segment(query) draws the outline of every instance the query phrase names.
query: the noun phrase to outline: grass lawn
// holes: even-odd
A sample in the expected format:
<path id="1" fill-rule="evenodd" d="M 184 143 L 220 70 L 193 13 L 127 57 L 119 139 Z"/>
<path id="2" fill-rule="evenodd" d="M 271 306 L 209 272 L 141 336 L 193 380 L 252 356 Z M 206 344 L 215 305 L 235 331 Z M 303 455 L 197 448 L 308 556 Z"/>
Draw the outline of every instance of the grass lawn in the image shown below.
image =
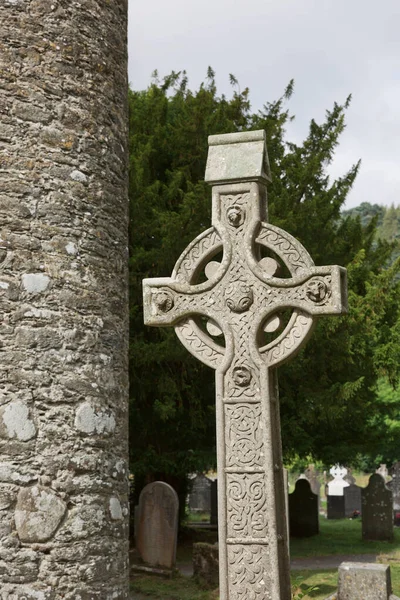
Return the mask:
<path id="1" fill-rule="evenodd" d="M 141 594 L 140 598 L 151 600 L 218 600 L 217 590 L 211 591 L 202 590 L 192 579 L 188 579 L 181 576 L 168 580 L 147 576 L 141 576 L 136 579 L 131 588 L 133 593 L 132 598 L 136 599 L 136 594 Z M 335 568 L 328 570 L 305 570 L 292 572 L 292 586 L 294 598 L 299 597 L 300 593 L 311 589 L 303 599 L 308 600 L 324 600 L 337 589 L 338 572 Z M 394 595 L 400 595 L 400 565 L 391 565 L 391 571 Z"/>
<path id="2" fill-rule="evenodd" d="M 330 569 L 327 570 L 305 570 L 292 572 L 292 581 L 293 589 L 295 594 L 301 591 L 306 590 L 315 586 L 315 590 L 309 591 L 303 600 L 324 600 L 337 589 L 338 571 Z M 391 576 L 393 589 L 393 593 L 398 596 L 400 595 L 400 565 L 395 565 L 391 564 Z"/>
<path id="3" fill-rule="evenodd" d="M 308 599 L 319 600 L 324 600 L 330 595 L 336 591 L 338 575 L 337 569 L 329 569 L 325 570 L 310 570 L 296 571 L 292 572 L 291 576 L 293 593 L 295 598 L 301 593 L 311 589 L 304 598 L 304 600 Z"/>
<path id="4" fill-rule="evenodd" d="M 361 542 L 361 520 L 329 520 L 320 518 L 320 534 L 310 538 L 291 540 L 291 558 L 307 558 L 345 554 L 343 555 L 376 554 L 381 555 L 380 561 L 391 565 L 393 592 L 400 597 L 400 528 L 395 528 L 395 539 L 394 543 L 382 542 Z M 132 599 L 149 600 L 219 600 L 216 591 L 208 591 L 203 589 L 191 578 L 187 578 L 179 575 L 171 579 L 167 580 L 152 576 L 139 575 L 132 579 Z M 335 591 L 337 584 L 337 569 L 315 570 L 311 568 L 303 571 L 292 571 L 292 582 L 294 598 L 302 598 L 306 600 L 323 600 Z M 194 541 L 207 541 L 211 543 L 215 542 L 216 532 L 186 530 L 183 535 L 178 546 L 178 562 L 191 562 L 191 546 Z M 306 596 L 300 595 L 309 589 Z"/>
<path id="5" fill-rule="evenodd" d="M 320 534 L 309 538 L 297 539 L 291 539 L 290 544 L 290 553 L 293 558 L 334 555 L 341 554 L 372 554 L 389 553 L 394 551 L 400 549 L 400 528 L 394 528 L 395 540 L 393 543 L 385 542 L 363 542 L 361 538 L 361 519 L 328 520 L 322 517 L 320 520 Z"/>
<path id="6" fill-rule="evenodd" d="M 158 600 L 218 600 L 218 590 L 209 591 L 203 589 L 192 579 L 188 579 L 179 575 L 169 580 L 162 579 L 145 575 L 138 577 L 131 585 L 132 599 L 136 598 L 135 594 L 139 594 L 139 599 Z M 308 589 L 315 586 L 318 588 L 310 592 L 304 599 L 323 600 L 329 595 L 335 591 L 337 582 L 337 571 L 333 570 L 319 571 L 304 570 L 306 571 L 296 571 L 292 576 L 292 586 L 294 597 Z"/>
<path id="7" fill-rule="evenodd" d="M 202 522 L 209 523 L 210 521 L 210 512 L 204 512 L 198 511 L 200 512 L 189 512 L 187 516 L 187 522 L 190 523 L 197 523 Z"/>
<path id="8" fill-rule="evenodd" d="M 144 576 L 136 577 L 131 584 L 132 598 L 135 599 L 135 592 L 141 594 L 144 598 L 148 597 L 151 600 L 155 599 L 170 600 L 218 600 L 218 595 L 214 592 L 207 591 L 200 588 L 192 578 L 186 578 L 179 575 L 175 577 L 167 580 L 152 576 Z"/>

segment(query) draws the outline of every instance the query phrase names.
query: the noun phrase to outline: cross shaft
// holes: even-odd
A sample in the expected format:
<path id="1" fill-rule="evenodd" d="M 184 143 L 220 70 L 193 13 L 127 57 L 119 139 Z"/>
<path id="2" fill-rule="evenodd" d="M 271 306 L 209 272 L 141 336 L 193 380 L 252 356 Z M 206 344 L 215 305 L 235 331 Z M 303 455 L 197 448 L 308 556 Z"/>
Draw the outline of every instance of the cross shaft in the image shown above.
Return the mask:
<path id="1" fill-rule="evenodd" d="M 291 600 L 283 477 L 276 367 L 298 351 L 310 334 L 315 317 L 324 314 L 340 314 L 346 310 L 346 271 L 338 266 L 316 267 L 307 252 L 292 236 L 266 222 L 266 182 L 268 174 L 264 132 L 212 137 L 206 176 L 214 184 L 212 227 L 194 240 L 179 258 L 171 278 L 148 279 L 143 281 L 144 291 L 145 323 L 155 326 L 174 326 L 181 341 L 196 357 L 216 370 L 217 453 L 219 496 L 220 600 Z M 263 331 L 272 332 L 282 325 L 282 311 L 289 308 L 293 313 L 276 338 L 264 344 Z M 223 257 L 221 263 L 211 260 L 222 251 Z M 287 277 L 276 277 L 278 269 L 286 271 Z M 198 282 L 204 270 L 206 281 Z M 219 341 L 223 333 L 225 346 Z M 207 320 L 205 330 L 201 320 Z"/>

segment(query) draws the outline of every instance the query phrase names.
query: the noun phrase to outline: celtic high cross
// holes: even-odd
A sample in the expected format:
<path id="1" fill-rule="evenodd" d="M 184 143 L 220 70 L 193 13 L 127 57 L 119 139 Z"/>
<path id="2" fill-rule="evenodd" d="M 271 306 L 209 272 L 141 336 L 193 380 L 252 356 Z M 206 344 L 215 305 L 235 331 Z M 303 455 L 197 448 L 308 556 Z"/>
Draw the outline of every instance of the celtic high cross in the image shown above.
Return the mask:
<path id="1" fill-rule="evenodd" d="M 306 250 L 291 235 L 267 222 L 267 204 L 266 185 L 270 177 L 264 131 L 210 136 L 206 180 L 213 185 L 212 204 L 212 227 L 201 234 L 187 247 L 177 262 L 171 277 L 143 280 L 145 323 L 154 326 L 174 326 L 179 339 L 194 356 L 216 370 L 216 387 L 220 592 L 220 600 L 291 600 L 290 575 L 286 526 L 278 395 L 276 368 L 297 352 L 311 333 L 315 317 L 326 314 L 340 314 L 346 311 L 346 270 L 336 266 L 316 267 Z M 222 255 L 222 260 L 212 260 Z"/>

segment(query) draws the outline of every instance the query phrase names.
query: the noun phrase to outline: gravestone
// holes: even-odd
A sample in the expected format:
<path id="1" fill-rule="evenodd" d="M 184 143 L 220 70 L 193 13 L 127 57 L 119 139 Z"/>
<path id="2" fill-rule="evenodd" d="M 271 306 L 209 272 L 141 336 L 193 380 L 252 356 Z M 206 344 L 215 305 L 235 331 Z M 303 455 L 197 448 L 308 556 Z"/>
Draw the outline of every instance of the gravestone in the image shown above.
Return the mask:
<path id="1" fill-rule="evenodd" d="M 362 489 L 362 540 L 380 540 L 393 541 L 393 496 L 391 491 L 385 486 L 385 482 L 381 475 L 375 473 L 371 476 L 367 487 Z"/>
<path id="2" fill-rule="evenodd" d="M 270 178 L 264 131 L 253 131 L 211 137 L 205 180 L 212 185 L 212 227 L 198 236 L 180 256 L 170 278 L 148 279 L 143 282 L 145 323 L 154 326 L 174 326 L 179 339 L 192 354 L 216 371 L 217 459 L 218 468 L 220 600 L 239 600 L 252 597 L 290 600 L 291 594 L 283 470 L 280 433 L 277 368 L 300 349 L 309 336 L 316 316 L 342 313 L 347 309 L 345 270 L 337 266 L 315 267 L 311 257 L 294 237 L 267 222 L 267 200 L 266 185 Z M 282 263 L 290 276 L 281 278 L 277 275 Z M 282 309 L 292 311 L 287 323 L 282 316 Z M 223 251 L 222 263 L 212 259 Z M 264 331 L 276 338 L 266 340 Z M 223 334 L 226 344 L 219 342 Z"/>
<path id="3" fill-rule="evenodd" d="M 360 514 L 362 506 L 361 503 L 361 488 L 354 484 L 350 484 L 349 486 L 344 488 L 344 512 L 346 518 L 350 518 L 357 515 L 356 514 Z"/>
<path id="4" fill-rule="evenodd" d="M 400 511 L 400 462 L 397 462 L 391 467 L 389 472 L 392 478 L 386 485 L 388 489 L 390 489 L 393 495 L 393 511 L 395 512 Z"/>
<path id="5" fill-rule="evenodd" d="M 310 484 L 312 492 L 320 497 L 320 492 L 321 484 L 319 480 L 319 474 L 314 465 L 310 464 L 304 473 Z"/>
<path id="6" fill-rule="evenodd" d="M 165 567 L 170 569 L 174 567 L 176 558 L 179 501 L 175 490 L 165 482 L 155 482 L 147 485 L 142 491 L 139 500 L 138 522 L 137 527 L 136 547 L 142 559 L 146 564 L 156 567 Z"/>
<path id="7" fill-rule="evenodd" d="M 356 480 L 352 473 L 352 469 L 346 467 L 347 471 L 343 478 L 349 485 L 354 485 L 356 484 Z"/>
<path id="8" fill-rule="evenodd" d="M 345 500 L 344 495 L 340 496 L 332 495 L 327 495 L 327 519 L 341 519 L 345 518 Z"/>
<path id="9" fill-rule="evenodd" d="M 210 522 L 211 525 L 218 525 L 218 483 L 217 479 L 211 481 L 211 499 Z"/>
<path id="10" fill-rule="evenodd" d="M 345 509 L 344 488 L 349 486 L 349 483 L 344 480 L 344 478 L 347 474 L 347 469 L 338 465 L 336 465 L 330 469 L 330 473 L 333 478 L 327 485 L 327 519 L 340 519 L 345 518 Z"/>
<path id="11" fill-rule="evenodd" d="M 1 599 L 127 600 L 129 595 L 128 380 L 128 155 L 127 0 L 91 1 L 1 0 L 0 5 L 1 48 L 0 53 L 1 168 L 0 219 L 0 342 L 1 354 L 0 413 L 0 595 Z"/>
<path id="12" fill-rule="evenodd" d="M 295 485 L 295 489 L 289 496 L 289 529 L 291 537 L 309 537 L 319 533 L 319 515 L 318 496 L 312 492 L 310 482 L 306 479 L 298 479 Z"/>
<path id="13" fill-rule="evenodd" d="M 189 510 L 194 511 L 210 512 L 211 508 L 211 480 L 207 478 L 204 474 L 198 474 L 192 479 L 191 484 L 191 490 L 189 496 Z"/>
<path id="14" fill-rule="evenodd" d="M 384 479 L 386 483 L 386 481 L 389 475 L 389 473 L 386 464 L 380 464 L 379 468 L 376 469 L 376 473 L 380 474 Z"/>
<path id="15" fill-rule="evenodd" d="M 348 472 L 347 469 L 338 465 L 336 465 L 330 469 L 330 473 L 334 479 L 327 484 L 328 492 L 328 496 L 343 496 L 343 492 L 344 488 L 350 484 L 344 479 Z"/>
<path id="16" fill-rule="evenodd" d="M 338 593 L 334 600 L 398 600 L 398 597 L 392 595 L 392 589 L 390 571 L 389 565 L 378 564 L 358 563 L 343 562 L 339 567 L 338 588 Z"/>

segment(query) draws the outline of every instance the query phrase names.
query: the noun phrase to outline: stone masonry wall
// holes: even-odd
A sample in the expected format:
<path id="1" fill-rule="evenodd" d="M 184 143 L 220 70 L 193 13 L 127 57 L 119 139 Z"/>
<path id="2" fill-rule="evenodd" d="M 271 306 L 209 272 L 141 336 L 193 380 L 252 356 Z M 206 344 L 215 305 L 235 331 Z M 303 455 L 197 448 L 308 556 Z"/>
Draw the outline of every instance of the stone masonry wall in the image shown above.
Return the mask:
<path id="1" fill-rule="evenodd" d="M 128 597 L 127 582 L 128 465 L 127 432 L 127 61 L 126 44 L 127 0 L 0 0 L 0 460 L 0 600 L 124 600 Z"/>

